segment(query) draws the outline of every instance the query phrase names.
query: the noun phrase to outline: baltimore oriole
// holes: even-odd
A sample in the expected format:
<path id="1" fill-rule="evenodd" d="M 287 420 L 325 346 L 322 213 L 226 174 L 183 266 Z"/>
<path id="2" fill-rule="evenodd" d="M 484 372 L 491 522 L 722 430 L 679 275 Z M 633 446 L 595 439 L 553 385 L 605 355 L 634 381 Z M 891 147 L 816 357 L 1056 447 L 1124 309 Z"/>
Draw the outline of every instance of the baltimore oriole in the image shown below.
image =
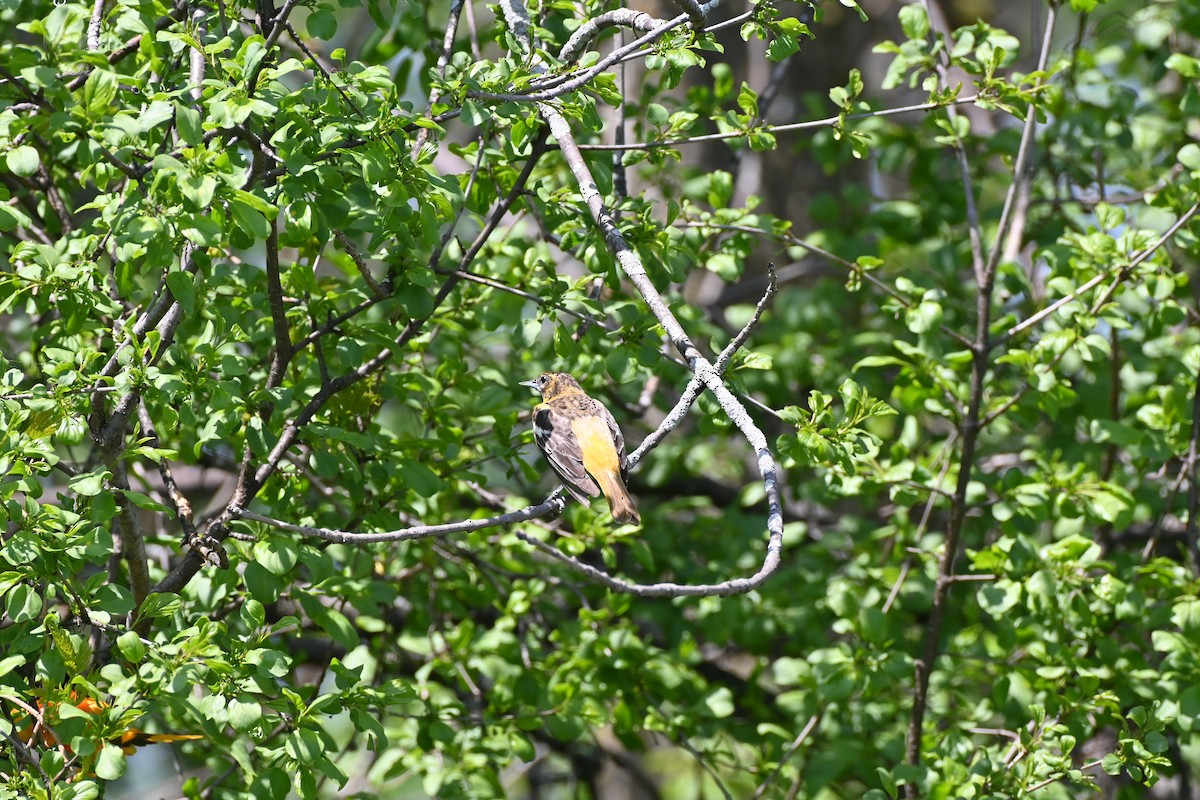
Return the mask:
<path id="1" fill-rule="evenodd" d="M 134 727 L 129 727 L 107 741 L 121 748 L 127 754 L 131 754 L 137 747 L 149 744 L 203 739 L 203 735 L 193 734 L 151 734 Z M 58 743 L 56 737 L 38 721 L 18 709 L 12 713 L 17 719 L 17 724 L 26 723 L 17 733 L 18 738 L 27 745 L 46 747 L 55 747 Z M 79 699 L 72 691 L 71 704 L 86 714 L 97 715 L 109 707 L 105 702 L 89 697 Z M 46 703 L 39 700 L 37 704 L 38 709 L 48 720 L 56 723 L 60 715 L 57 703 Z"/>
<path id="2" fill-rule="evenodd" d="M 546 372 L 534 380 L 520 383 L 541 393 L 542 402 L 536 406 L 533 417 L 535 440 L 569 493 L 585 506 L 602 492 L 608 501 L 613 518 L 620 523 L 640 523 L 640 517 L 627 491 L 622 477 L 627 465 L 622 434 L 613 416 L 603 404 L 587 395 L 571 375 L 559 372 Z"/>

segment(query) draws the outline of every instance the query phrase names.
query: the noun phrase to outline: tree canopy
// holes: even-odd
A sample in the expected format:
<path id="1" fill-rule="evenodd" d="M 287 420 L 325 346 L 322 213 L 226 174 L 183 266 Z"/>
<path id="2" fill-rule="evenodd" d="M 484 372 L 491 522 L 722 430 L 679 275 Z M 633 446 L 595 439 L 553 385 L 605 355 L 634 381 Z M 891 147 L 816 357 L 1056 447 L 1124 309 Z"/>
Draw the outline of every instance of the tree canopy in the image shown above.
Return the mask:
<path id="1" fill-rule="evenodd" d="M 1052 0 L 984 11 L 971 2 L 661 2 L 642 12 L 609 0 L 516 2 L 25 0 L 0 6 L 0 695 L 0 797 L 82 799 L 127 791 L 192 798 L 375 797 L 785 798 L 1014 797 L 1192 797 L 1200 753 L 1200 300 L 1192 274 L 1200 263 L 1200 5 L 1190 1 Z M 564 493 L 533 443 L 531 377 L 567 370 L 620 421 L 641 525 L 616 525 L 600 501 L 587 508 Z M 132 774 L 127 748 L 170 737 L 175 768 Z"/>

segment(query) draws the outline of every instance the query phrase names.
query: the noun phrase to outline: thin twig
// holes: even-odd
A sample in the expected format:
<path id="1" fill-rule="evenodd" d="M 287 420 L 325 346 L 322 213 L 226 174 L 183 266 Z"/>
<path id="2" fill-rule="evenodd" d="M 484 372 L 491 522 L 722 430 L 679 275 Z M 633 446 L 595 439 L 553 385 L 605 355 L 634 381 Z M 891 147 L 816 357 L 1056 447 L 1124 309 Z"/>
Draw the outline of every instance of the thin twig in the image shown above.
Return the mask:
<path id="1" fill-rule="evenodd" d="M 341 229 L 334 229 L 334 235 L 340 246 L 351 258 L 367 286 L 376 297 L 382 298 L 387 295 L 384 289 L 372 275 L 361 254 L 355 246 Z"/>
<path id="2" fill-rule="evenodd" d="M 435 70 L 439 77 L 443 77 L 451 56 L 461 14 L 464 4 L 464 0 L 452 0 L 447 23 L 443 37 L 441 53 L 435 66 Z M 430 128 L 421 128 L 416 135 L 412 152 L 416 155 L 424 145 L 430 134 Z M 440 90 L 436 82 L 431 88 L 427 106 L 426 115 L 430 114 L 434 105 L 441 99 Z"/>
<path id="3" fill-rule="evenodd" d="M 584 151 L 612 151 L 649 150 L 733 139 L 743 139 L 754 133 L 781 133 L 834 127 L 845 122 L 892 116 L 909 113 L 941 109 L 957 105 L 971 104 L 981 97 L 975 94 L 943 102 L 928 102 L 844 116 L 834 116 L 801 122 L 757 126 L 749 129 L 708 134 L 689 137 L 620 144 L 580 144 L 580 149 Z"/>
<path id="4" fill-rule="evenodd" d="M 751 800 L 757 800 L 763 796 L 766 791 L 779 776 L 783 768 L 820 722 L 824 712 L 822 712 L 811 716 L 803 728 L 780 759 L 778 765 L 756 789 Z"/>
<path id="5" fill-rule="evenodd" d="M 543 85 L 549 88 L 525 93 L 496 93 L 473 91 L 467 93 L 470 98 L 505 102 L 509 101 L 542 102 L 551 100 L 585 86 L 600 74 L 629 54 L 646 45 L 652 44 L 672 29 L 687 24 L 691 18 L 685 13 L 646 33 L 626 46 L 617 49 L 591 67 L 570 77 L 561 77 L 549 78 Z M 706 16 L 721 5 L 725 0 L 711 0 L 701 6 Z M 523 13 L 525 9 L 518 9 L 518 13 Z"/>
<path id="6" fill-rule="evenodd" d="M 648 452 L 659 444 L 682 420 L 703 389 L 703 385 L 697 377 L 693 376 L 685 388 L 680 398 L 655 431 L 645 437 L 641 443 L 628 457 L 629 468 L 634 467 Z M 743 345 L 757 326 L 761 318 L 777 291 L 776 271 L 772 261 L 768 266 L 769 280 L 767 288 L 748 322 L 720 353 L 714 364 L 718 374 L 724 374 L 733 356 Z"/>
<path id="7" fill-rule="evenodd" d="M 911 568 L 912 558 L 907 556 L 902 564 L 900 573 L 889 594 L 882 608 L 882 613 L 887 614 L 897 598 Z M 939 488 L 944 480 L 949 469 L 951 451 L 957 432 L 952 432 L 946 441 L 939 457 L 942 461 L 936 483 Z M 912 541 L 919 541 L 926 531 L 934 505 L 939 493 L 931 491 Z"/>
<path id="8" fill-rule="evenodd" d="M 1102 283 L 1111 273 L 1102 273 L 1095 276 L 1068 294 L 1009 329 L 996 344 L 1001 344 L 1015 336 L 1035 326 L 1061 308 Z M 1200 201 L 1198 201 L 1176 220 L 1160 238 L 1133 258 L 1128 265 L 1118 271 L 1116 283 L 1120 282 L 1134 269 L 1174 237 L 1174 235 L 1200 211 Z"/>
<path id="9" fill-rule="evenodd" d="M 1198 371 L 1193 390 L 1193 416 L 1187 461 L 1188 481 L 1186 542 L 1192 569 L 1194 575 L 1200 575 L 1200 541 L 1198 541 L 1198 527 L 1196 517 L 1200 509 L 1200 371 Z"/>
<path id="10" fill-rule="evenodd" d="M 1024 795 L 1029 795 L 1051 784 L 1062 780 L 1067 777 L 1067 773 L 1060 774 L 1043 780 L 1024 791 Z M 1103 758 L 1085 763 L 1077 769 L 1082 772 L 1093 769 L 1103 763 Z"/>
<path id="11" fill-rule="evenodd" d="M 858 273 L 862 280 L 883 292 L 906 309 L 911 308 L 913 304 L 911 300 L 898 292 L 887 284 L 856 264 L 816 245 L 810 243 L 789 233 L 779 233 L 739 224 L 721 224 L 699 221 L 685 223 L 683 227 L 747 233 L 782 242 L 790 246 L 794 246 L 820 256 L 843 267 L 851 273 Z M 943 333 L 965 347 L 971 347 L 970 338 L 943 324 L 938 329 Z M 790 267 L 786 267 L 781 271 L 786 273 Z"/>
<path id="12" fill-rule="evenodd" d="M 417 525 L 386 532 L 364 533 L 342 531 L 319 527 L 299 525 L 276 520 L 236 506 L 230 509 L 232 517 L 250 520 L 285 530 L 341 544 L 363 544 L 408 541 L 446 535 L 452 533 L 464 533 L 527 521 L 537 517 L 560 514 L 566 505 L 559 489 L 540 504 L 527 506 L 519 510 L 489 517 L 432 525 Z"/>

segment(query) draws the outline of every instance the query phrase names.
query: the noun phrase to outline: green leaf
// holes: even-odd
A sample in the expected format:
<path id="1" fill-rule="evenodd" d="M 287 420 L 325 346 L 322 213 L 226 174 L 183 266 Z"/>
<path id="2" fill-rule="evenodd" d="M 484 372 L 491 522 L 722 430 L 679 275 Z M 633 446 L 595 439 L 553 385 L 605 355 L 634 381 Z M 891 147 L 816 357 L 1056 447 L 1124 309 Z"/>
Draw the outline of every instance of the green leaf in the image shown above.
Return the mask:
<path id="1" fill-rule="evenodd" d="M 911 40 L 923 40 L 928 36 L 930 29 L 929 19 L 923 6 L 918 2 L 901 6 L 899 13 L 899 20 L 906 37 Z"/>
<path id="2" fill-rule="evenodd" d="M 269 223 L 260 211 L 253 207 L 244 197 L 234 197 L 229 200 L 229 205 L 235 221 L 242 230 L 256 239 L 262 240 L 268 237 L 270 229 Z"/>
<path id="3" fill-rule="evenodd" d="M 73 477 L 68 481 L 69 489 L 82 496 L 93 497 L 104 491 L 105 484 L 112 476 L 111 472 L 105 470 L 100 472 L 79 474 Z"/>
<path id="4" fill-rule="evenodd" d="M 175 300 L 179 303 L 184 312 L 189 315 L 194 312 L 196 305 L 196 298 L 195 277 L 187 272 L 172 272 L 167 274 L 166 279 L 167 286 Z"/>
<path id="5" fill-rule="evenodd" d="M 315 620 L 320 627 L 331 635 L 333 639 L 348 650 L 354 649 L 359 643 L 359 636 L 354 627 L 342 613 L 334 609 L 327 608 L 315 615 Z"/>
<path id="6" fill-rule="evenodd" d="M 130 630 L 122 634 L 117 640 L 117 647 L 119 651 L 126 660 L 134 664 L 140 663 L 145 657 L 147 650 L 146 646 L 137 632 Z"/>
<path id="7" fill-rule="evenodd" d="M 319 8 L 311 13 L 308 17 L 306 24 L 309 35 L 314 38 L 327 41 L 333 39 L 337 30 L 337 19 L 333 12 L 325 8 Z"/>
<path id="8" fill-rule="evenodd" d="M 41 595 L 31 587 L 20 583 L 7 593 L 5 606 L 7 617 L 16 623 L 32 621 L 40 615 L 43 605 L 43 601 Z"/>
<path id="9" fill-rule="evenodd" d="M 1187 143 L 1179 151 L 1177 157 L 1180 163 L 1187 168 L 1194 171 L 1200 170 L 1200 145 L 1193 143 Z"/>
<path id="10" fill-rule="evenodd" d="M 36 149 L 28 145 L 21 145 L 9 151 L 6 156 L 6 163 L 9 170 L 18 176 L 30 176 L 36 173 L 40 165 L 40 157 Z"/>
<path id="11" fill-rule="evenodd" d="M 730 716 L 734 710 L 733 696 L 731 691 L 726 687 L 721 687 L 705 698 L 704 704 L 711 716 L 718 719 Z"/>
<path id="12" fill-rule="evenodd" d="M 83 109 L 87 118 L 91 120 L 100 120 L 108 114 L 111 105 L 116 96 L 118 85 L 115 73 L 103 69 L 93 68 L 85 83 L 83 89 Z"/>
<path id="13" fill-rule="evenodd" d="M 181 601 L 179 595 L 167 593 L 151 593 L 146 597 L 138 611 L 138 617 L 152 619 L 170 616 L 180 609 Z"/>
<path id="14" fill-rule="evenodd" d="M 116 780 L 125 774 L 127 767 L 127 763 L 125 755 L 121 748 L 113 744 L 105 742 L 101 746 L 100 753 L 95 766 L 95 775 L 104 780 Z"/>
<path id="15" fill-rule="evenodd" d="M 199 109 L 187 104 L 177 102 L 175 106 L 175 114 L 176 126 L 183 141 L 194 146 L 201 144 L 203 140 L 202 117 Z"/>
<path id="16" fill-rule="evenodd" d="M 1172 610 L 1172 622 L 1186 635 L 1195 636 L 1200 635 L 1200 600 L 1188 599 L 1175 604 Z"/>

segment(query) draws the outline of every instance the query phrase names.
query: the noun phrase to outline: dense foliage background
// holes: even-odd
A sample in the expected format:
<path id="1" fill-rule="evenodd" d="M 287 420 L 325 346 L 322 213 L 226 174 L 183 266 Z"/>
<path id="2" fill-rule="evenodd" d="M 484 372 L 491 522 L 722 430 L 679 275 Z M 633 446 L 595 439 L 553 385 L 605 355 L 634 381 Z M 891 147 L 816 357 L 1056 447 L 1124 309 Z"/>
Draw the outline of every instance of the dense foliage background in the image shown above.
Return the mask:
<path id="1" fill-rule="evenodd" d="M 617 2 L 454 3 L 11 0 L 0 5 L 0 515 L 0 797 L 576 797 L 998 797 L 1193 796 L 1200 759 L 1199 304 L 1192 275 L 1199 265 L 1200 2 L 1069 2 L 656 3 L 628 12 Z M 516 384 L 546 369 L 568 369 L 613 409 L 632 448 L 657 433 L 630 477 L 645 524 L 615 528 L 605 509 L 545 498 L 555 484 L 531 445 L 531 393 Z M 204 737 L 138 751 L 136 776 L 114 738 L 129 726 Z M 21 733 L 38 716 L 58 744 Z M 100 714 L 75 711 L 83 697 L 109 704 Z"/>

